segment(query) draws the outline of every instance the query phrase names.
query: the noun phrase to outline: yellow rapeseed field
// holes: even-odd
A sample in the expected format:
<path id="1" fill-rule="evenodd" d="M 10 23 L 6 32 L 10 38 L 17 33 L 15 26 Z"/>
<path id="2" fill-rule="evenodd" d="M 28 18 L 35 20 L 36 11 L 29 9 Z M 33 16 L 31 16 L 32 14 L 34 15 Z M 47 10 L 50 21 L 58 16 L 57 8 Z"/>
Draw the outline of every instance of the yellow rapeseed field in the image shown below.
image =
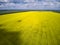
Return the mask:
<path id="1" fill-rule="evenodd" d="M 14 33 L 14 32 L 20 32 L 18 38 L 16 38 L 16 40 L 15 40 L 15 37 L 14 38 L 11 38 L 11 36 L 9 37 L 9 36 L 7 36 L 5 37 L 5 40 L 2 41 L 2 44 L 0 40 L 0 45 L 4 45 L 5 43 L 6 42 L 6 45 L 60 45 L 60 13 L 52 12 L 51 11 L 28 11 L 28 12 L 18 12 L 18 13 L 4 14 L 4 15 L 0 15 L 0 30 L 6 30 L 7 32 L 13 32 Z M 14 39 L 15 41 L 10 41 Z M 19 41 L 16 41 L 19 38 Z M 9 37 L 8 39 L 6 38 Z M 6 33 L 5 35 L 7 35 Z M 11 38 L 11 40 L 9 40 Z M 8 41 L 6 41 L 7 39 Z M 1 35 L 1 34 L 0 34 Z M 0 36 L 1 37 L 1 36 Z M 2 37 L 3 37 L 3 36 Z M 13 36 L 12 36 L 13 37 Z M 3 38 L 4 39 L 4 38 Z M 19 42 L 19 43 L 18 43 Z M 4 44 L 3 44 L 4 43 Z"/>

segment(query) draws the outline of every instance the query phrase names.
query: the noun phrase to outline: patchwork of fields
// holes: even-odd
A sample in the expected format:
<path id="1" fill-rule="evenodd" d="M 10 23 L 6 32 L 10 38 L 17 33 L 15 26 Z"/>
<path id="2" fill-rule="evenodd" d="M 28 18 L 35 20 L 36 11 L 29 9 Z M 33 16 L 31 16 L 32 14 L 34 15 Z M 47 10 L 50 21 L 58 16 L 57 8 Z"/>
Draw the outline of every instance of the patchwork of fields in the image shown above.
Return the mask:
<path id="1" fill-rule="evenodd" d="M 0 15 L 0 45 L 6 45 L 4 44 L 9 45 L 60 45 L 60 13 L 53 12 L 49 11 L 29 11 L 27 12 L 19 12 L 15 13 L 7 14 Z"/>

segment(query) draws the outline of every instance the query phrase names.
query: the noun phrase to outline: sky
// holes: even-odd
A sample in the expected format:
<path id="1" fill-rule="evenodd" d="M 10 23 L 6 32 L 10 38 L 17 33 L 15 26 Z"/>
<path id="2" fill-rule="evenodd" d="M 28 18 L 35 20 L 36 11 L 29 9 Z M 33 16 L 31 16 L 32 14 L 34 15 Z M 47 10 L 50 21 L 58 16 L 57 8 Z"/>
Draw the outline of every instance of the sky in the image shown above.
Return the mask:
<path id="1" fill-rule="evenodd" d="M 27 2 L 39 1 L 60 1 L 60 0 L 24 0 Z M 11 2 L 17 1 L 15 2 L 25 1 L 23 0 L 0 0 L 0 2 L 6 2 L 13 1 Z"/>
<path id="2" fill-rule="evenodd" d="M 60 10 L 60 2 L 59 2 L 60 0 L 0 0 L 0 10 L 4 10 L 4 9 L 28 9 L 29 10 L 29 9 L 34 9 L 34 10 L 44 10 L 44 9 L 47 9 L 47 10 L 56 10 L 57 9 L 57 10 Z M 6 3 L 1 3 L 1 2 L 6 2 Z M 28 2 L 28 3 L 24 3 L 24 2 Z M 46 1 L 49 1 L 49 2 L 46 2 Z M 11 2 L 13 2 L 11 3 Z M 39 1 L 40 1 L 40 2 Z M 41 2 L 42 1 L 42 2 Z M 8 2 L 8 3 L 7 3 Z M 17 3 L 16 3 L 17 2 Z M 19 2 L 20 2 L 20 3 Z M 22 2 L 22 3 L 21 3 Z M 38 2 L 39 2 L 39 3 Z"/>

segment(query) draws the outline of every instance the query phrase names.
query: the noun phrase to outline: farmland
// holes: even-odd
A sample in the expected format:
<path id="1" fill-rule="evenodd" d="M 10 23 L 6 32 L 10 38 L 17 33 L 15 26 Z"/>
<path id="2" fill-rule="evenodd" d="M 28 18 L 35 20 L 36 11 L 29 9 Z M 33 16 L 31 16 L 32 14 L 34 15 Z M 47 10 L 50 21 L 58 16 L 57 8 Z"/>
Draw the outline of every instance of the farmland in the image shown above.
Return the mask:
<path id="1" fill-rule="evenodd" d="M 9 45 L 60 45 L 60 13 L 58 13 L 50 11 L 29 11 L 27 12 L 19 12 L 15 13 L 5 14 L 1 15 L 0 13 L 0 38 L 1 36 L 0 41 L 0 45 L 6 45 L 4 44 Z"/>

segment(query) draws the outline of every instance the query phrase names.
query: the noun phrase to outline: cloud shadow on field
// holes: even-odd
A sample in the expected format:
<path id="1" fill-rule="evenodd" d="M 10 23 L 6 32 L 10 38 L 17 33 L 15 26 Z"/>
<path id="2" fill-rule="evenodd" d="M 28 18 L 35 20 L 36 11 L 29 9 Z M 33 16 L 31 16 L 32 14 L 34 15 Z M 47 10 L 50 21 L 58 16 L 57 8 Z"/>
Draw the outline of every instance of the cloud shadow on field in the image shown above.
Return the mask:
<path id="1" fill-rule="evenodd" d="M 2 25 L 4 24 L 0 24 L 0 27 L 4 26 Z"/>
<path id="2" fill-rule="evenodd" d="M 28 11 L 18 10 L 0 10 L 0 15 L 8 14 L 19 13 L 26 12 Z"/>
<path id="3" fill-rule="evenodd" d="M 22 41 L 20 37 L 21 37 L 21 32 L 10 32 L 5 30 L 7 29 L 0 29 L 0 45 L 21 45 Z"/>
<path id="4" fill-rule="evenodd" d="M 41 11 L 39 12 L 44 11 L 51 11 L 56 13 L 60 13 L 60 10 L 0 10 L 0 15 L 9 14 L 15 13 L 19 13 L 31 11 Z"/>
<path id="5" fill-rule="evenodd" d="M 57 10 L 55 11 L 52 12 L 59 13 L 60 13 L 60 10 Z"/>

